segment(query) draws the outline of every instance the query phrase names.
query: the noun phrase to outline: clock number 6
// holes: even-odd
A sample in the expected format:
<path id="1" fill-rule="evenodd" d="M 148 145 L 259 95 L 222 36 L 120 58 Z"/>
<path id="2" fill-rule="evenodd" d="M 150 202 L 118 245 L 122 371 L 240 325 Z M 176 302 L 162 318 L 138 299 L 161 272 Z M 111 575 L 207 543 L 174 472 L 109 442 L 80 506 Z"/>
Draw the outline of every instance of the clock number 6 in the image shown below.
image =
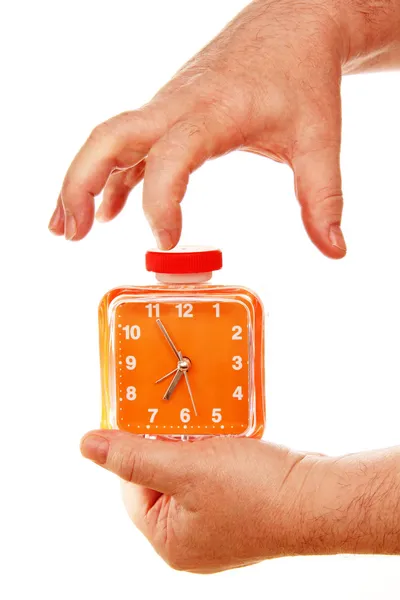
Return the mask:
<path id="1" fill-rule="evenodd" d="M 180 418 L 181 422 L 185 423 L 189 422 L 191 417 L 190 414 L 190 410 L 187 408 L 183 408 L 180 412 Z"/>
<path id="2" fill-rule="evenodd" d="M 242 369 L 243 365 L 243 360 L 241 356 L 234 356 L 232 359 L 233 365 L 232 363 L 232 368 L 237 371 Z"/>

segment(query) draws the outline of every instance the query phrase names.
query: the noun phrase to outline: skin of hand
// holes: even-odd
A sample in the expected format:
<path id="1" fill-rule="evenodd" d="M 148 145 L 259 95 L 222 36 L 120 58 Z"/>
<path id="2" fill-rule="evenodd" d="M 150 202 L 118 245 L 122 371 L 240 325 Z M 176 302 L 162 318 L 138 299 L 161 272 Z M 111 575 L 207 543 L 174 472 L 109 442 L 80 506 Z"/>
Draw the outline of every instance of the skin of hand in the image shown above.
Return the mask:
<path id="1" fill-rule="evenodd" d="M 121 211 L 131 190 L 144 177 L 143 202 L 144 210 L 160 247 L 168 250 L 178 243 L 181 231 L 181 202 L 186 190 L 190 174 L 207 160 L 238 149 L 260 154 L 289 165 L 293 169 L 296 194 L 301 207 L 303 221 L 311 240 L 329 258 L 342 258 L 347 249 L 340 227 L 343 202 L 339 159 L 341 138 L 341 110 L 340 87 L 342 74 L 400 64 L 400 3 L 394 0 L 283 0 L 257 0 L 248 5 L 217 37 L 182 68 L 176 75 L 149 103 L 138 110 L 122 113 L 95 128 L 69 168 L 49 226 L 52 232 L 78 241 L 88 233 L 94 220 L 94 198 L 104 190 L 102 203 L 97 213 L 98 221 L 110 221 Z"/>
<path id="2" fill-rule="evenodd" d="M 124 500 L 129 516 L 163 559 L 175 569 L 199 573 L 212 573 L 257 563 L 264 559 L 292 555 L 350 553 L 400 554 L 400 448 L 333 459 L 321 455 L 296 452 L 258 440 L 245 439 L 213 438 L 192 443 L 150 440 L 119 431 L 102 430 L 90 432 L 82 439 L 81 450 L 83 455 L 122 478 Z"/>

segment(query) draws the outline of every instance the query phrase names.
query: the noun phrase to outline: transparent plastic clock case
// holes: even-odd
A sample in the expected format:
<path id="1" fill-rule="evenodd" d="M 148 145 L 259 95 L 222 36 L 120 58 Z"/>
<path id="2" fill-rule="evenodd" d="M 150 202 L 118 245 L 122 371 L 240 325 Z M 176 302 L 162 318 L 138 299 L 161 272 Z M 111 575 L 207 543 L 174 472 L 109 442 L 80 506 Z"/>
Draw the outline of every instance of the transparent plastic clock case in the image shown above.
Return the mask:
<path id="1" fill-rule="evenodd" d="M 102 397 L 102 428 L 120 429 L 139 435 L 187 440 L 209 436 L 262 437 L 265 421 L 264 372 L 264 313 L 262 303 L 255 293 L 243 287 L 213 285 L 209 283 L 213 271 L 222 268 L 222 252 L 214 249 L 183 247 L 170 252 L 150 251 L 146 254 L 146 269 L 156 274 L 157 283 L 152 286 L 121 287 L 110 291 L 103 297 L 99 309 L 100 354 Z"/>

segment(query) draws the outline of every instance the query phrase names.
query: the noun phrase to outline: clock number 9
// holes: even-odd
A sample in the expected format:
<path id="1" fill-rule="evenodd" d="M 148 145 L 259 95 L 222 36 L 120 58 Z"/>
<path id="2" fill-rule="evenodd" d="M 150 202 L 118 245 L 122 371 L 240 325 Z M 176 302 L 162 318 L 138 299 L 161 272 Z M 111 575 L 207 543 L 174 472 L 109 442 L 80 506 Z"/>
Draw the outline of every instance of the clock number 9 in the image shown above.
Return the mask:
<path id="1" fill-rule="evenodd" d="M 136 325 L 131 326 L 127 325 L 122 328 L 125 333 L 125 339 L 131 339 L 136 340 L 140 338 L 141 332 L 140 327 Z"/>
<path id="2" fill-rule="evenodd" d="M 130 355 L 126 357 L 126 368 L 129 370 L 134 370 L 136 366 L 136 358 L 132 355 Z"/>
<path id="3" fill-rule="evenodd" d="M 134 386 L 130 386 L 126 388 L 126 399 L 130 401 L 131 401 L 135 400 L 137 396 L 136 393 L 136 389 Z"/>
<path id="4" fill-rule="evenodd" d="M 241 356 L 234 356 L 232 359 L 233 365 L 232 363 L 232 368 L 237 371 L 242 369 L 243 365 L 243 360 Z"/>

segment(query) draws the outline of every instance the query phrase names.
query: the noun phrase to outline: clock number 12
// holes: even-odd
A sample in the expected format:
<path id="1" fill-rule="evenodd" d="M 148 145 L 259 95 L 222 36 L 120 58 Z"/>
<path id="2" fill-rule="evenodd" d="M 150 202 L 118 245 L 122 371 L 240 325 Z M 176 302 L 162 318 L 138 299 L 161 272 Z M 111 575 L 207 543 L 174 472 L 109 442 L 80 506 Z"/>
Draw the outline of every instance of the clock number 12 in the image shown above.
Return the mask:
<path id="1" fill-rule="evenodd" d="M 186 304 L 178 304 L 174 307 L 178 309 L 178 317 L 180 318 L 184 317 L 188 318 L 192 318 L 193 316 L 193 305 L 188 303 L 184 303 Z"/>

